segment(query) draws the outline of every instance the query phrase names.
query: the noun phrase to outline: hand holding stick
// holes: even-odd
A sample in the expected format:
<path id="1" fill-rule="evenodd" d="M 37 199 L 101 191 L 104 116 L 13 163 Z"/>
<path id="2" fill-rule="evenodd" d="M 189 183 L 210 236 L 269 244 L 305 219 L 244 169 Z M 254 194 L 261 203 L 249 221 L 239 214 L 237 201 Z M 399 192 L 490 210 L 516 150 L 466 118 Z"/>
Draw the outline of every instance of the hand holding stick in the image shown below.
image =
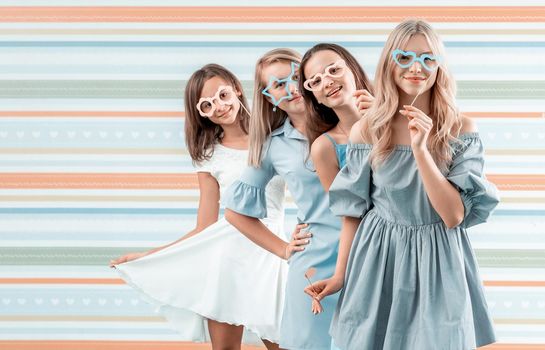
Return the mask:
<path id="1" fill-rule="evenodd" d="M 316 271 L 316 270 L 313 266 L 306 271 L 305 276 L 305 277 L 309 283 L 310 286 L 316 297 L 317 294 L 318 295 L 311 281 L 311 278 L 315 275 Z M 315 315 L 322 312 L 323 308 L 318 300 L 314 297 L 312 300 L 312 311 Z"/>

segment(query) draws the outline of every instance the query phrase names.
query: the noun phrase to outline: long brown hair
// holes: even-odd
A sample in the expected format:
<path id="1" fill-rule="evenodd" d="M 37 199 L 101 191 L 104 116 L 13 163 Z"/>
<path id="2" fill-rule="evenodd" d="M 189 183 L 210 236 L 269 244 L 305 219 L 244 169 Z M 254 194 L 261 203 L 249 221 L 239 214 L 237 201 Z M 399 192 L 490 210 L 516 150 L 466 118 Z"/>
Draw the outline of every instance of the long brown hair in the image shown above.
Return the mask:
<path id="1" fill-rule="evenodd" d="M 224 67 L 217 64 L 207 64 L 192 74 L 187 83 L 184 96 L 185 108 L 185 139 L 188 151 L 193 162 L 196 163 L 210 159 L 213 153 L 213 145 L 221 141 L 223 137 L 223 130 L 221 126 L 214 123 L 207 118 L 201 117 L 196 107 L 203 89 L 205 82 L 214 77 L 221 78 L 231 85 L 237 93 L 240 93 L 239 100 L 248 110 L 248 104 L 241 84 L 234 74 Z M 249 117 L 241 106 L 238 112 L 237 119 L 240 126 L 244 133 L 248 134 L 248 129 Z"/>
<path id="2" fill-rule="evenodd" d="M 332 109 L 322 104 L 318 103 L 312 91 L 306 90 L 303 85 L 306 78 L 304 74 L 305 67 L 309 60 L 315 53 L 326 50 L 332 51 L 338 54 L 346 63 L 348 67 L 352 72 L 355 78 L 356 88 L 357 90 L 365 89 L 373 95 L 373 88 L 369 79 L 361 66 L 353 55 L 343 47 L 339 45 L 331 43 L 319 43 L 307 51 L 302 59 L 300 69 L 299 90 L 304 99 L 305 104 L 308 115 L 306 119 L 305 131 L 310 145 L 322 134 L 336 126 L 339 121 L 338 117 Z"/>

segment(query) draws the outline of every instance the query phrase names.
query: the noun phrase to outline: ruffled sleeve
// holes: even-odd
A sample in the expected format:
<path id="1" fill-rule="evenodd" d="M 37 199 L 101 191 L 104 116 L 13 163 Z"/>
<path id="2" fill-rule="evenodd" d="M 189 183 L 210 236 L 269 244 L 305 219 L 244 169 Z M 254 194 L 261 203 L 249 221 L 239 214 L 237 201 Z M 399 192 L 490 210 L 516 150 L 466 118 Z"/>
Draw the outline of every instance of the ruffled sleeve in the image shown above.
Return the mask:
<path id="1" fill-rule="evenodd" d="M 248 166 L 243 172 L 241 178 L 233 183 L 226 191 L 224 203 L 225 207 L 238 213 L 255 218 L 263 218 L 267 217 L 267 207 L 265 190 L 267 185 L 276 174 L 271 161 L 268 150 L 269 143 L 264 144 L 264 155 L 261 164 L 259 168 Z"/>
<path id="2" fill-rule="evenodd" d="M 346 216 L 358 218 L 362 218 L 372 205 L 371 198 L 371 167 L 368 161 L 372 146 L 365 144 L 348 144 L 346 154 L 346 164 L 337 175 L 329 189 L 329 196 L 330 208 L 333 213 L 338 216 Z"/>
<path id="3" fill-rule="evenodd" d="M 460 226 L 467 228 L 485 222 L 499 202 L 499 196 L 496 187 L 490 182 L 486 178 L 483 172 L 484 162 L 484 151 L 481 139 L 479 137 L 478 133 L 469 133 L 461 136 L 460 139 L 462 143 L 456 146 L 454 151 L 453 160 L 448 173 L 447 178 L 460 192 L 462 201 L 464 206 L 464 220 Z"/>

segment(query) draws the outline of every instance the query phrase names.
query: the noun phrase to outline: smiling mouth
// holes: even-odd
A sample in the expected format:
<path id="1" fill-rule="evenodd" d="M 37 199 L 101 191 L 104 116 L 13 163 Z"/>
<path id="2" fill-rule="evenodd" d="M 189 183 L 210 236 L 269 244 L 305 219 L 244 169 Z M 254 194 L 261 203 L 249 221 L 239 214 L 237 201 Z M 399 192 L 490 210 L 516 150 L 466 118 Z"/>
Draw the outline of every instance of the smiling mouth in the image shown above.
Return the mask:
<path id="1" fill-rule="evenodd" d="M 405 77 L 403 78 L 412 82 L 417 82 L 424 81 L 427 79 L 423 77 Z"/>
<path id="2" fill-rule="evenodd" d="M 343 87 L 341 86 L 338 87 L 330 91 L 326 96 L 326 97 L 330 97 L 332 96 L 341 90 L 342 90 Z"/>
<path id="3" fill-rule="evenodd" d="M 301 97 L 301 95 L 296 95 L 289 99 L 290 103 L 292 101 L 298 101 Z"/>
<path id="4" fill-rule="evenodd" d="M 229 114 L 231 112 L 232 108 L 233 107 L 229 107 L 229 109 L 224 113 L 218 116 L 218 118 L 222 118 Z"/>

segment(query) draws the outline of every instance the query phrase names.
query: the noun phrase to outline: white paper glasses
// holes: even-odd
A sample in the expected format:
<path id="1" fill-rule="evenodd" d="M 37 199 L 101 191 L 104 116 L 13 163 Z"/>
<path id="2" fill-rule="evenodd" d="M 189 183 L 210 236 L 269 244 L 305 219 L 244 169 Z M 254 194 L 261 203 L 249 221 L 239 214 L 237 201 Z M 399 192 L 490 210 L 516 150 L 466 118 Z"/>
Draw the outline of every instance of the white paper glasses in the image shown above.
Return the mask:
<path id="1" fill-rule="evenodd" d="M 238 98 L 235 92 L 231 86 L 225 86 L 221 85 L 218 89 L 216 93 L 213 97 L 204 97 L 200 98 L 196 106 L 197 110 L 198 110 L 201 117 L 211 117 L 214 113 L 218 105 L 233 105 Z M 241 101 L 240 105 L 248 114 L 250 114 Z M 217 103 L 216 105 L 215 100 Z"/>
<path id="2" fill-rule="evenodd" d="M 341 59 L 332 64 L 328 66 L 324 69 L 324 73 L 316 73 L 313 77 L 306 80 L 303 85 L 306 90 L 313 91 L 320 91 L 323 86 L 323 82 L 325 77 L 337 78 L 341 77 L 345 74 L 347 67 L 345 61 Z"/>

